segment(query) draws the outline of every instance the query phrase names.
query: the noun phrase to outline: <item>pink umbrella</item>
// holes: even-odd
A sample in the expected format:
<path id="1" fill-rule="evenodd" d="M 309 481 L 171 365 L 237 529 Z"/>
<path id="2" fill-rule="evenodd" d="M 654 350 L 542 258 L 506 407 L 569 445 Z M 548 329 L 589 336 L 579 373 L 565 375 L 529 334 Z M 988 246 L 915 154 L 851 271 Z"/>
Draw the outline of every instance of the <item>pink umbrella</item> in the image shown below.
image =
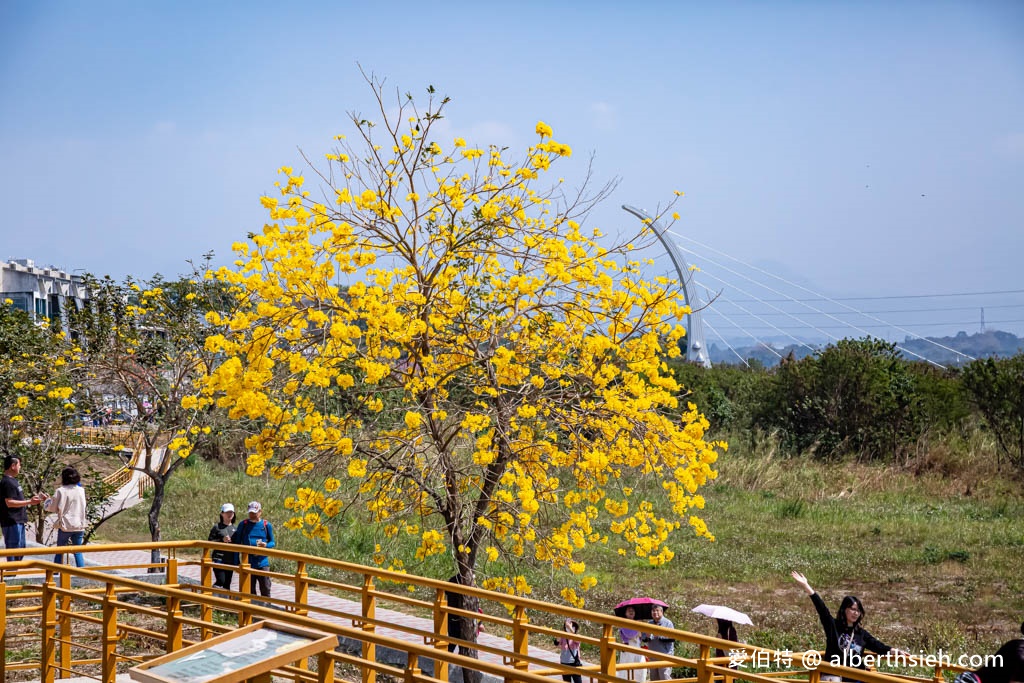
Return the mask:
<path id="1" fill-rule="evenodd" d="M 646 620 L 651 618 L 651 608 L 656 605 L 662 607 L 664 611 L 670 608 L 668 604 L 659 600 L 647 597 L 636 597 L 620 602 L 614 609 L 615 616 L 625 617 L 625 609 L 628 607 L 633 607 L 635 611 L 635 619 Z"/>

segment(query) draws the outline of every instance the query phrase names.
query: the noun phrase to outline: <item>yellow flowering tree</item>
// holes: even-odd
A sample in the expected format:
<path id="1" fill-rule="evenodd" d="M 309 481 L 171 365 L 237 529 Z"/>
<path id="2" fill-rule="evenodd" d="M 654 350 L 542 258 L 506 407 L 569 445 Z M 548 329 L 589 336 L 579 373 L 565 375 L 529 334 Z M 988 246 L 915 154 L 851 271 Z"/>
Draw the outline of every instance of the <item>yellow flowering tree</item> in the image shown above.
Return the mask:
<path id="1" fill-rule="evenodd" d="M 579 554 L 590 543 L 614 543 L 655 565 L 671 560 L 670 535 L 682 527 L 711 539 L 705 523 L 690 512 L 705 505 L 698 489 L 716 475 L 713 466 L 724 444 L 704 440 L 708 424 L 693 405 L 681 405 L 665 359 L 678 356 L 686 310 L 677 281 L 646 277 L 635 253 L 655 238 L 646 226 L 628 239 L 611 240 L 581 224 L 596 197 L 541 179 L 572 152 L 544 122 L 536 125 L 536 142 L 514 161 L 504 148 L 472 146 L 460 137 L 442 142 L 433 135 L 448 100 L 430 95 L 425 110 L 408 94 L 393 108 L 373 81 L 378 110 L 375 122 L 353 114 L 355 143 L 342 136 L 316 172 L 316 186 L 291 168 L 281 168 L 277 195 L 261 198 L 270 218 L 261 232 L 235 245 L 237 261 L 210 274 L 237 293 L 239 308 L 232 317 L 213 316 L 226 330 L 207 339 L 207 350 L 223 354 L 223 360 L 206 379 L 198 404 L 227 408 L 230 417 L 260 425 L 247 442 L 250 475 L 305 473 L 319 461 L 332 474 L 319 485 L 304 485 L 286 503 L 295 514 L 284 526 L 329 541 L 332 517 L 356 502 L 378 527 L 382 541 L 372 561 L 401 570 L 403 561 L 387 552 L 388 539 L 415 538 L 417 560 L 449 554 L 460 584 L 527 593 L 526 579 L 497 572 L 502 557 L 543 561 L 576 577 L 562 595 L 577 605 L 594 582 Z"/>
<path id="2" fill-rule="evenodd" d="M 16 309 L 8 302 L 0 302 L 0 452 L 17 456 L 22 460 L 23 468 L 20 478 L 28 496 L 41 492 L 51 492 L 62 468 L 72 460 L 67 449 L 82 441 L 74 429 L 80 422 L 76 416 L 87 408 L 87 398 L 81 388 L 85 372 L 80 351 L 61 331 L 56 331 L 45 321 L 35 322 L 26 312 Z M 36 541 L 44 541 L 43 509 L 34 505 L 27 510 L 35 523 Z M 99 492 L 103 482 L 83 470 L 83 481 L 92 493 Z"/>
<path id="3" fill-rule="evenodd" d="M 86 276 L 91 295 L 86 307 L 71 317 L 72 329 L 79 337 L 90 373 L 88 382 L 92 394 L 117 406 L 127 405 L 123 429 L 139 452 L 130 466 L 148 476 L 153 482 L 153 496 L 147 519 L 152 540 L 159 542 L 161 535 L 159 519 L 167 481 L 210 432 L 210 423 L 216 416 L 209 411 L 197 411 L 187 398 L 195 391 L 194 380 L 210 373 L 217 358 L 203 348 L 205 338 L 211 331 L 204 314 L 226 302 L 219 287 L 199 277 L 167 281 L 158 275 L 140 283 L 129 277 L 121 284 L 108 277 L 100 279 Z"/>

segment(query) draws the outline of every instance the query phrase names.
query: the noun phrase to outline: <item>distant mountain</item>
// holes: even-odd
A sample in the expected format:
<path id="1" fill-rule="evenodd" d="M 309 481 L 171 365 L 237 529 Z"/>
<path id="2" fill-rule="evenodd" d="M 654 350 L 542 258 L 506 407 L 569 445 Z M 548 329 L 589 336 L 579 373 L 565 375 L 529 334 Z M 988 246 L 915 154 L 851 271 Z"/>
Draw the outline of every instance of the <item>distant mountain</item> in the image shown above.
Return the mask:
<path id="1" fill-rule="evenodd" d="M 924 359 L 944 365 L 960 365 L 968 363 L 973 358 L 996 357 L 1009 357 L 1024 352 L 1024 339 L 1007 332 L 994 330 L 981 333 L 968 334 L 962 331 L 951 337 L 907 338 L 898 345 L 904 352 L 902 357 L 912 360 Z M 797 359 L 810 355 L 825 346 L 824 344 L 758 346 L 734 347 L 736 352 L 712 342 L 708 352 L 713 364 L 738 364 L 741 357 L 746 360 L 754 359 L 769 367 L 776 365 L 780 359 L 792 353 Z"/>

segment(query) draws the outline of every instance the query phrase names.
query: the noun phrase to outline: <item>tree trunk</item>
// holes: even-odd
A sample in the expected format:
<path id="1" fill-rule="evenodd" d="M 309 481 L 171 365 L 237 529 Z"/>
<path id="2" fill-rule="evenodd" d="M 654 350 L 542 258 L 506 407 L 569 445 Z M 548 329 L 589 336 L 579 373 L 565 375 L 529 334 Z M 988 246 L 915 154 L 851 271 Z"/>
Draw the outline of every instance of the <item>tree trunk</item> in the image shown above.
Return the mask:
<path id="1" fill-rule="evenodd" d="M 460 620 L 461 631 L 456 637 L 472 643 L 477 642 L 479 620 L 465 617 Z M 458 558 L 458 584 L 475 587 L 475 578 L 473 567 L 468 564 L 464 555 L 460 554 Z M 467 669 L 462 667 L 462 683 L 482 683 L 482 672 L 474 669 Z M 479 598 L 469 595 L 464 595 L 462 599 L 462 607 L 465 611 L 475 614 L 479 612 Z M 470 658 L 479 659 L 479 652 L 474 648 L 459 647 L 459 654 Z"/>
<path id="2" fill-rule="evenodd" d="M 153 500 L 148 515 L 148 523 L 152 542 L 157 543 L 161 540 L 161 532 L 159 520 L 164 495 L 165 483 L 164 478 L 157 475 L 149 474 L 154 483 L 154 491 Z M 151 564 L 157 564 L 161 562 L 161 554 L 158 548 L 151 549 Z M 155 573 L 159 571 L 157 568 L 151 568 L 149 573 Z"/>

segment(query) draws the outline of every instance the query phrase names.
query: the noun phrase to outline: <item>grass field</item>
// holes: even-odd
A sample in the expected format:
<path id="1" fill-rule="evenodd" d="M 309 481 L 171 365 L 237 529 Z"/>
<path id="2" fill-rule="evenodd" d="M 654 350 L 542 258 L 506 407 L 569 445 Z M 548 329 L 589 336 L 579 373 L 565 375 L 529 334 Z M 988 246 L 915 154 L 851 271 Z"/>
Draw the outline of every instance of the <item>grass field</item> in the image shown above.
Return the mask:
<path id="1" fill-rule="evenodd" d="M 720 479 L 706 490 L 707 506 L 704 515 L 717 539 L 714 543 L 680 536 L 674 561 L 658 569 L 599 545 L 587 548 L 585 560 L 600 584 L 587 595 L 587 608 L 607 612 L 621 599 L 643 594 L 658 597 L 673 605 L 667 614 L 679 628 L 713 634 L 713 622 L 689 611 L 699 603 L 725 604 L 748 613 L 756 625 L 739 628 L 742 641 L 796 651 L 821 645 L 820 627 L 809 601 L 788 575 L 792 568 L 804 572 L 829 605 L 836 606 L 845 593 L 859 595 L 866 607 L 865 627 L 883 641 L 911 652 L 943 650 L 954 655 L 992 652 L 1001 642 L 1018 635 L 1024 613 L 1024 502 L 1019 481 L 996 466 L 977 443 L 970 458 L 943 452 L 897 466 L 813 462 L 807 459 L 780 459 L 767 446 L 745 454 L 735 447 L 720 463 Z M 268 520 L 282 522 L 290 516 L 280 503 L 294 491 L 295 482 L 250 478 L 238 471 L 200 462 L 180 470 L 172 480 L 161 520 L 164 540 L 205 539 L 223 500 L 242 507 L 250 499 L 262 500 Z M 314 542 L 277 526 L 279 548 L 364 563 L 373 548 L 374 530 L 351 514 L 337 523 L 331 545 Z M 148 540 L 146 504 L 116 517 L 97 531 L 97 539 Z M 537 598 L 556 601 L 561 579 L 540 566 L 526 570 Z M 443 558 L 418 566 L 407 560 L 408 571 L 441 578 L 451 574 Z"/>

